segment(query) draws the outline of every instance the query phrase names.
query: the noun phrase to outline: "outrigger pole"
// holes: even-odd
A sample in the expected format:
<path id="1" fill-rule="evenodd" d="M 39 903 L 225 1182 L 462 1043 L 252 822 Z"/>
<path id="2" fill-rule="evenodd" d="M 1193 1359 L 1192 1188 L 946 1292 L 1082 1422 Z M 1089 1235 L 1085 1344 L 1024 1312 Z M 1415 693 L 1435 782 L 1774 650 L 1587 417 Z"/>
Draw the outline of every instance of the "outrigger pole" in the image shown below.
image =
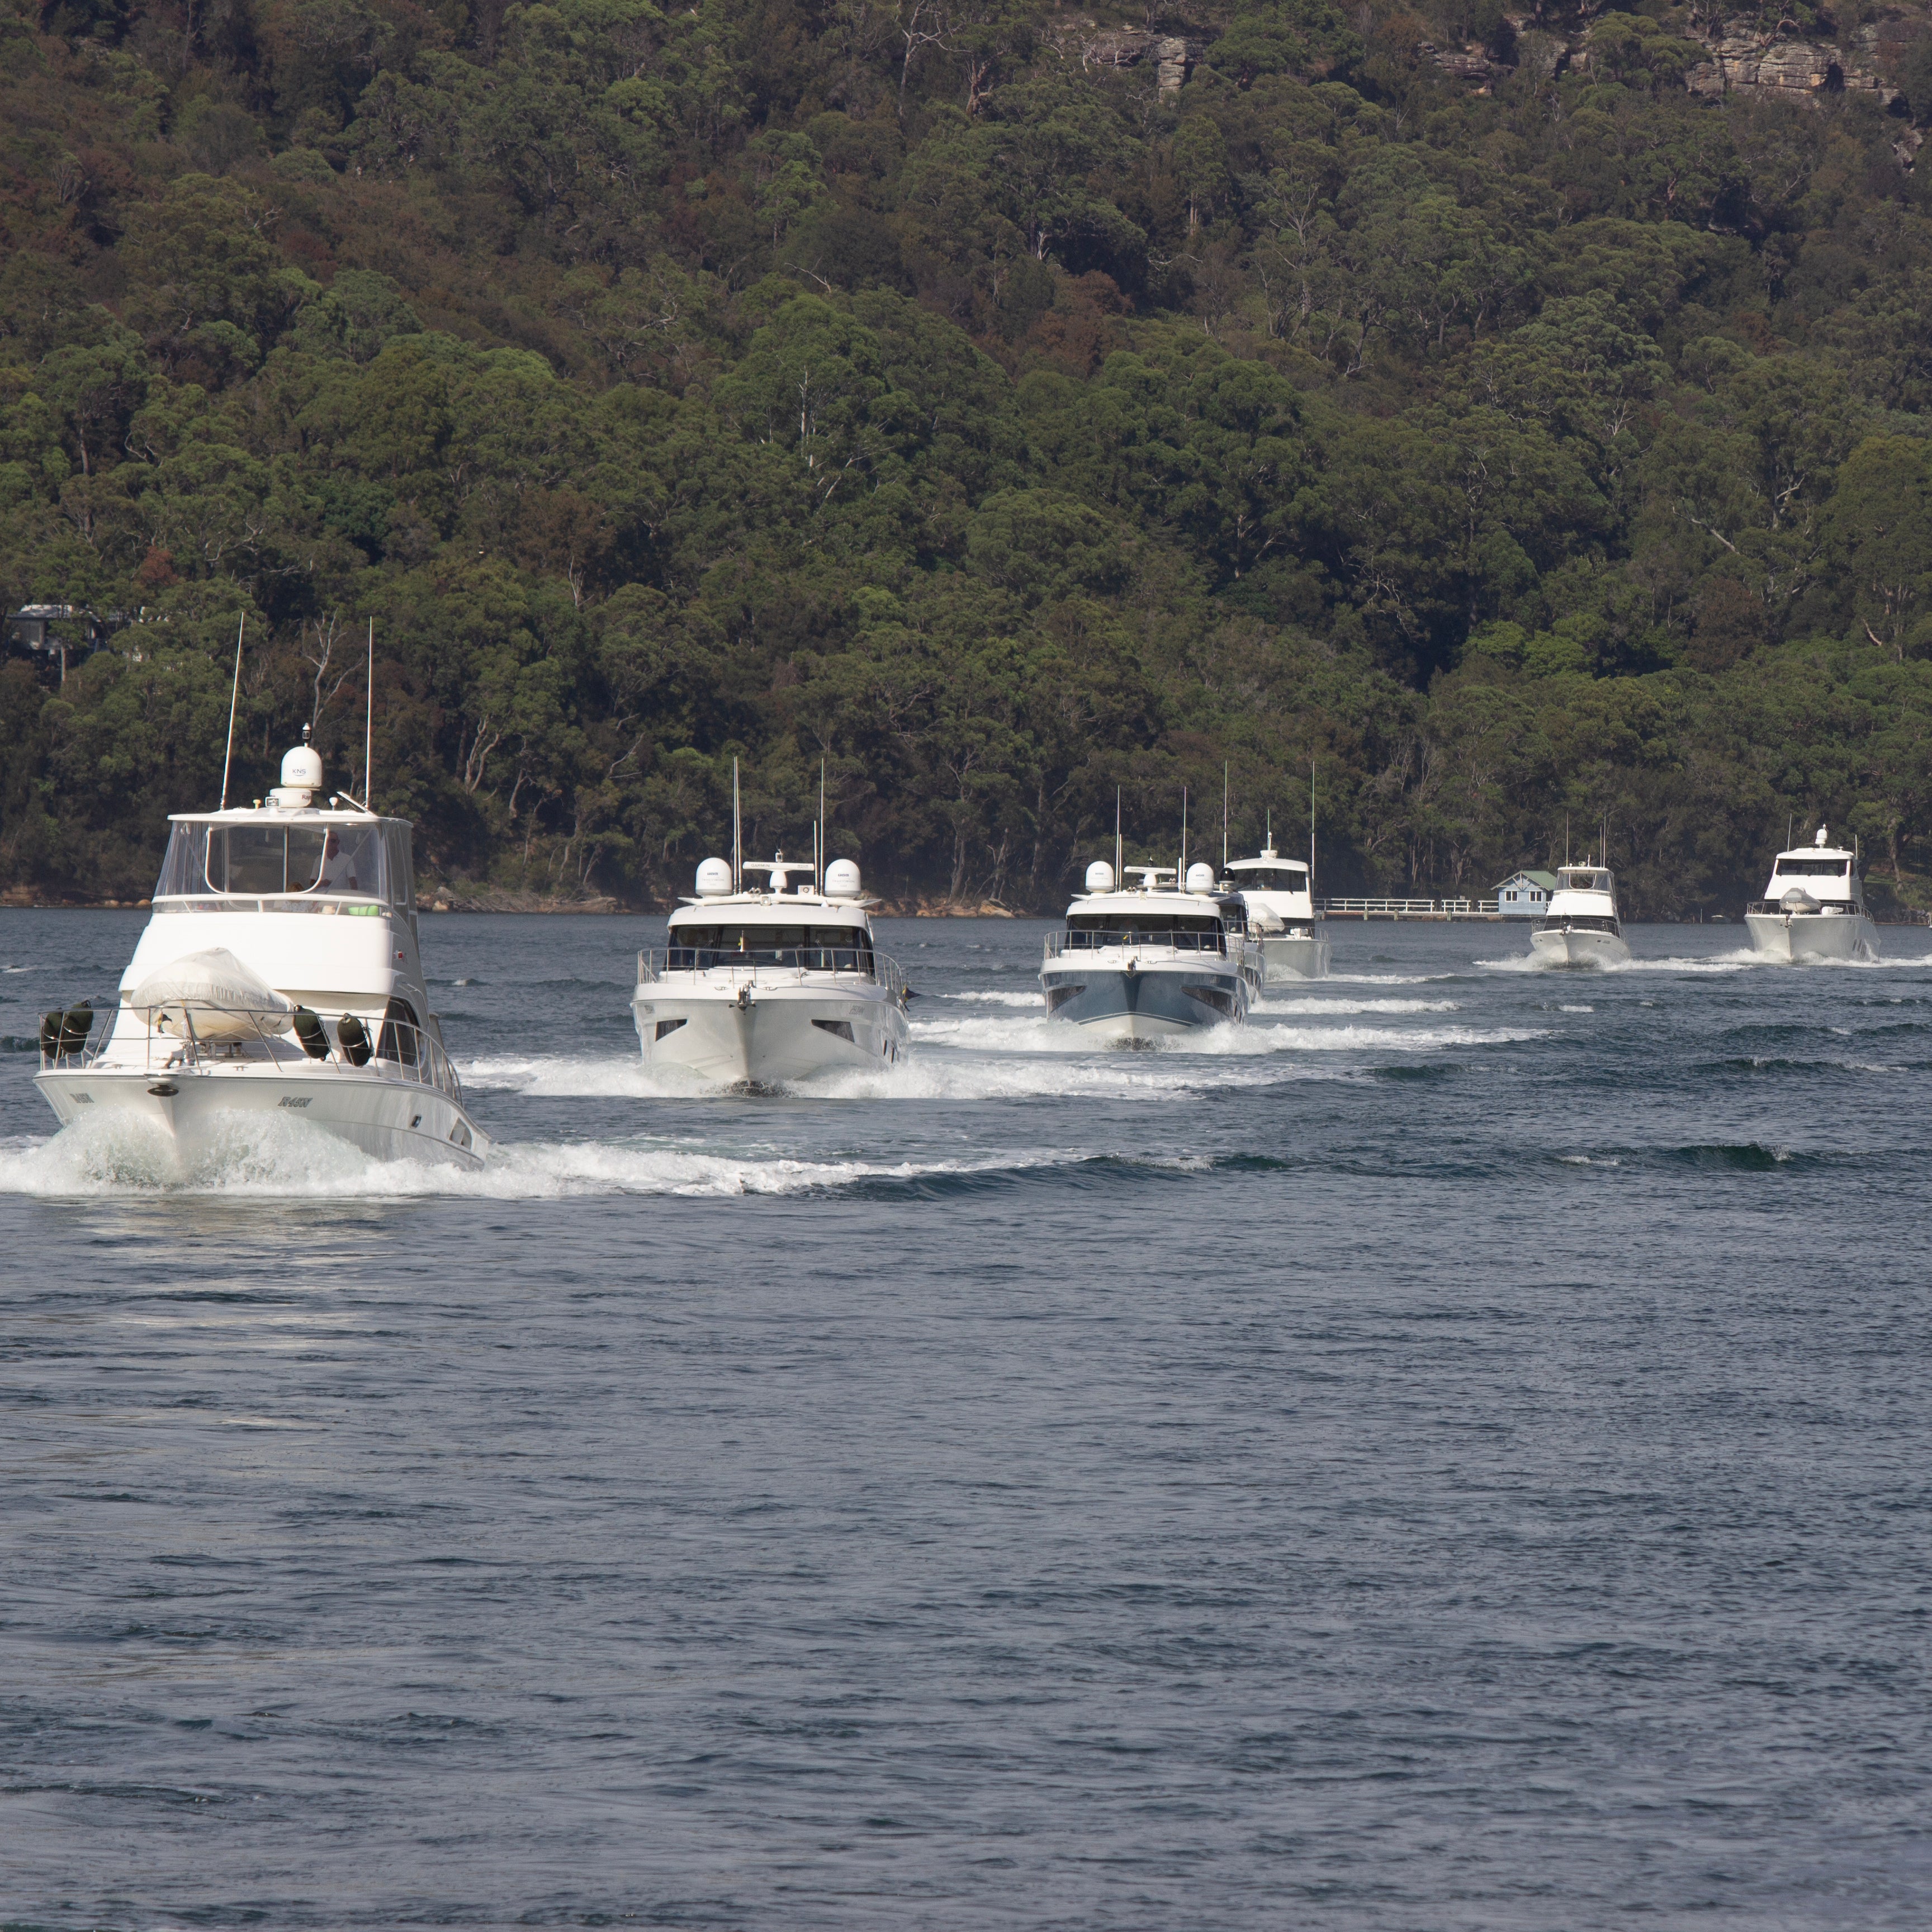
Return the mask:
<path id="1" fill-rule="evenodd" d="M 226 794 L 229 785 L 233 737 L 238 697 L 238 684 L 245 622 L 245 610 L 238 621 L 236 652 L 231 692 L 231 704 L 224 760 L 220 805 L 218 809 L 225 810 Z"/>

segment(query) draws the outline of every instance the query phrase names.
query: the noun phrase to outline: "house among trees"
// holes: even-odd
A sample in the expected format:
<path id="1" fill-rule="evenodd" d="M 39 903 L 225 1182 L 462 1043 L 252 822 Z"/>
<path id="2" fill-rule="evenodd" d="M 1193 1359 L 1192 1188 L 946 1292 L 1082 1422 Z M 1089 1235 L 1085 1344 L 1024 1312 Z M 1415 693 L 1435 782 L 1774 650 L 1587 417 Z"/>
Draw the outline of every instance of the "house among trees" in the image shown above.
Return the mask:
<path id="1" fill-rule="evenodd" d="M 1540 871 L 1519 871 L 1495 888 L 1499 915 L 1504 917 L 1535 917 L 1542 916 L 1558 884 L 1555 874 Z"/>

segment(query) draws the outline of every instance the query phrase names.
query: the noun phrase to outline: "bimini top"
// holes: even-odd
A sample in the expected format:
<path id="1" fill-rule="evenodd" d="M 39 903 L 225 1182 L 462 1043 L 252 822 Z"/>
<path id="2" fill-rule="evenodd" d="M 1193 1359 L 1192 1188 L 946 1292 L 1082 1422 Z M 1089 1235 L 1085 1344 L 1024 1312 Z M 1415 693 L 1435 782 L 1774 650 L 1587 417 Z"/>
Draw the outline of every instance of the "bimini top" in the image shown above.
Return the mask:
<path id="1" fill-rule="evenodd" d="M 1862 895 L 1853 850 L 1830 844 L 1827 826 L 1819 825 L 1812 844 L 1779 853 L 1764 898 L 1775 902 L 1794 893 L 1821 903 L 1855 903 Z"/>
<path id="2" fill-rule="evenodd" d="M 1614 875 L 1604 868 L 1588 861 L 1579 865 L 1567 865 L 1558 869 L 1556 887 L 1549 903 L 1546 917 L 1557 921 L 1567 914 L 1615 914 Z"/>
<path id="3" fill-rule="evenodd" d="M 351 802 L 320 810 L 311 802 L 322 780 L 320 758 L 305 744 L 290 752 L 283 762 L 282 782 L 264 802 L 208 813 L 170 814 L 170 838 L 153 896 L 154 911 L 221 910 L 299 911 L 345 901 L 411 908 L 415 900 L 410 821 L 379 816 Z"/>

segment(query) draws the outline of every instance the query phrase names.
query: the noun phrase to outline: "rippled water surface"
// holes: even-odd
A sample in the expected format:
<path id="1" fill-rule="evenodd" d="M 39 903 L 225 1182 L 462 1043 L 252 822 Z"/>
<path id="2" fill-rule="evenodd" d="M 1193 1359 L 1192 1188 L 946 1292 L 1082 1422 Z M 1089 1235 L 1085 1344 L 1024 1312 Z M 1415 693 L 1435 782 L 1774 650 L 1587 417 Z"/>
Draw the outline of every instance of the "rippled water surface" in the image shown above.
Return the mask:
<path id="1" fill-rule="evenodd" d="M 1335 979 L 1266 1002 L 1250 1028 L 1180 1050 L 1107 1054 L 1069 1044 L 1038 1018 L 1036 924 L 889 922 L 883 938 L 917 987 L 913 1059 L 890 1073 L 757 1099 L 668 1090 L 644 1077 L 626 1005 L 646 920 L 425 918 L 424 951 L 450 1044 L 497 1152 L 476 1178 L 370 1165 L 289 1123 L 184 1178 L 143 1144 L 59 1137 L 31 1084 L 38 1010 L 115 985 L 143 915 L 0 912 L 0 1925 L 67 1928 L 640 1924 L 735 1927 L 1907 1927 L 1932 1918 L 1926 1201 L 1932 1175 L 1932 976 L 1924 933 L 1887 930 L 1885 966 L 1792 971 L 1745 964 L 1738 928 L 1635 928 L 1637 964 L 1611 974 L 1531 972 L 1509 928 L 1336 927 Z"/>

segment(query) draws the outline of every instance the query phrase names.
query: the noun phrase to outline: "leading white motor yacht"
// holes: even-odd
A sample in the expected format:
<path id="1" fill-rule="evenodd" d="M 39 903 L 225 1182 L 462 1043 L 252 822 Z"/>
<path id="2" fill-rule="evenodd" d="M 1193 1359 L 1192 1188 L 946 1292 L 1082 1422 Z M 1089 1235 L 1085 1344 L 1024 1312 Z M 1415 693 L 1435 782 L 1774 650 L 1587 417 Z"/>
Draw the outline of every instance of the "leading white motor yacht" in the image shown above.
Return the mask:
<path id="1" fill-rule="evenodd" d="M 1102 860 L 1088 868 L 1085 892 L 1069 904 L 1065 930 L 1047 936 L 1040 977 L 1048 1019 L 1124 1043 L 1140 1045 L 1222 1024 L 1244 1024 L 1266 973 L 1260 948 L 1250 937 L 1240 895 L 1217 892 L 1213 867 L 1200 862 L 1189 868 L 1183 890 L 1163 883 L 1177 879 L 1176 867 L 1124 867 L 1140 876 L 1138 888 L 1119 889 L 1113 866 Z"/>
<path id="2" fill-rule="evenodd" d="M 670 915 L 664 952 L 640 953 L 633 1012 L 646 1064 L 678 1066 L 707 1081 L 763 1088 L 833 1069 L 878 1069 L 896 1064 L 908 1047 L 908 991 L 897 964 L 878 950 L 858 866 L 844 859 L 826 866 L 820 887 L 814 863 L 787 862 L 781 851 L 772 861 L 732 864 L 712 857 L 698 867 L 695 894 Z M 744 888 L 745 873 L 764 874 L 761 889 Z"/>
<path id="3" fill-rule="evenodd" d="M 322 760 L 305 742 L 284 757 L 280 785 L 250 808 L 175 815 L 150 919 L 109 1011 L 84 1000 L 43 1019 L 38 1085 L 63 1124 L 129 1116 L 161 1131 L 188 1164 L 215 1148 L 238 1117 L 295 1118 L 374 1155 L 480 1166 L 488 1139 L 470 1118 L 428 998 L 418 949 L 410 821 L 380 817 L 343 797 L 317 808 Z"/>
<path id="4" fill-rule="evenodd" d="M 1759 956 L 1783 963 L 1842 962 L 1875 962 L 1880 956 L 1877 931 L 1867 908 L 1855 850 L 1831 844 L 1827 826 L 1819 825 L 1812 844 L 1779 852 L 1764 898 L 1747 908 L 1746 921 L 1754 950 Z"/>
<path id="5" fill-rule="evenodd" d="M 1566 864 L 1558 870 L 1558 884 L 1545 914 L 1533 928 L 1531 936 L 1532 956 L 1542 964 L 1558 966 L 1602 966 L 1628 962 L 1632 956 L 1622 932 L 1612 872 L 1587 860 L 1581 865 Z"/>
<path id="6" fill-rule="evenodd" d="M 1314 908 L 1310 868 L 1306 860 L 1280 856 L 1270 842 L 1256 858 L 1232 860 L 1226 866 L 1230 889 L 1238 893 L 1246 909 L 1250 932 L 1262 949 L 1268 982 L 1326 978 L 1330 968 L 1330 944 L 1322 915 Z"/>

